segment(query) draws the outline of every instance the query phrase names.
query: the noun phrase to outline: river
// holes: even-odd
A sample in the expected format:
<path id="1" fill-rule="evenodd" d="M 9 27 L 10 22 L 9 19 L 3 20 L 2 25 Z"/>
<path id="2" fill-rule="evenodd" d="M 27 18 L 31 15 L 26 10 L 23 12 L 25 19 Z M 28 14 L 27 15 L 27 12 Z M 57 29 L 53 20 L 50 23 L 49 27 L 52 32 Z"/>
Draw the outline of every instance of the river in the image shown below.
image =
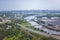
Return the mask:
<path id="1" fill-rule="evenodd" d="M 51 30 L 47 28 L 46 28 L 43 26 L 39 24 L 34 21 L 30 21 L 36 17 L 34 16 L 30 16 L 23 18 L 33 26 L 35 27 L 33 28 L 39 28 L 41 30 L 46 31 L 44 32 L 48 33 L 52 35 L 53 34 L 60 35 L 60 30 L 59 32 L 57 31 Z"/>

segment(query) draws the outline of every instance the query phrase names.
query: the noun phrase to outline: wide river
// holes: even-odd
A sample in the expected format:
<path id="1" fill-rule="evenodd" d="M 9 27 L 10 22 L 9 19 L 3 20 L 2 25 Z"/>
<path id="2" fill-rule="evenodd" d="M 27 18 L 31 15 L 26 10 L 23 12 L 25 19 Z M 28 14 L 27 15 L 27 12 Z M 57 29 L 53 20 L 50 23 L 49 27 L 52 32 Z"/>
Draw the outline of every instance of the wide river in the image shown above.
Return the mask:
<path id="1" fill-rule="evenodd" d="M 23 18 L 33 26 L 35 27 L 33 28 L 39 28 L 39 29 L 44 31 L 50 34 L 53 34 L 60 35 L 60 30 L 59 32 L 51 30 L 47 28 L 46 28 L 39 24 L 33 21 L 30 21 L 36 17 L 34 16 L 30 16 Z"/>

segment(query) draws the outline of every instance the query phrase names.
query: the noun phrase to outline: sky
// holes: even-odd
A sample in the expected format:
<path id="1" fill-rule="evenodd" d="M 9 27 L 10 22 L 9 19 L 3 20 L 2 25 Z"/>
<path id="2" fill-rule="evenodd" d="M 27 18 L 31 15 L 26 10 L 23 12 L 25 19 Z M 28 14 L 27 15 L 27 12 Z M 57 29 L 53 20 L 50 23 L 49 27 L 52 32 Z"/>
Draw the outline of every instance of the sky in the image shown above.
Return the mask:
<path id="1" fill-rule="evenodd" d="M 49 10 L 60 10 L 60 0 L 0 0 L 0 10 L 44 10 L 48 9 Z"/>

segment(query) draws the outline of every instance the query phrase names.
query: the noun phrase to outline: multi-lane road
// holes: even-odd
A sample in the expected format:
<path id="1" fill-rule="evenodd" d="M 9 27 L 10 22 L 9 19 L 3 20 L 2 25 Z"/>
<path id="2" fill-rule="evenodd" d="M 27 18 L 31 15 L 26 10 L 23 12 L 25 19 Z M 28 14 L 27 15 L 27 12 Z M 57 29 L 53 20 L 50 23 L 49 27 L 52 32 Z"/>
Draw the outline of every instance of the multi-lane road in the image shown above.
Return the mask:
<path id="1" fill-rule="evenodd" d="M 34 33 L 45 36 L 55 38 L 60 40 L 60 36 L 52 35 L 39 31 L 28 28 L 20 24 L 16 24 L 25 30 L 27 30 Z"/>

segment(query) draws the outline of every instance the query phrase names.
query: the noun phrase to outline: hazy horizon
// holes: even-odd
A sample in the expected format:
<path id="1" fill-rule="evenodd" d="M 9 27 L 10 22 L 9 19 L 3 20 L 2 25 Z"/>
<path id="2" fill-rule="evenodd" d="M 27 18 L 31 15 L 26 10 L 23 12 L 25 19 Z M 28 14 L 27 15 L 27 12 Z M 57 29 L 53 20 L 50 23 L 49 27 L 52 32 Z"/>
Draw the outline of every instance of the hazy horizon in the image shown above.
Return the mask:
<path id="1" fill-rule="evenodd" d="M 60 0 L 0 0 L 0 10 L 44 10 L 48 9 L 49 10 L 60 10 Z"/>

